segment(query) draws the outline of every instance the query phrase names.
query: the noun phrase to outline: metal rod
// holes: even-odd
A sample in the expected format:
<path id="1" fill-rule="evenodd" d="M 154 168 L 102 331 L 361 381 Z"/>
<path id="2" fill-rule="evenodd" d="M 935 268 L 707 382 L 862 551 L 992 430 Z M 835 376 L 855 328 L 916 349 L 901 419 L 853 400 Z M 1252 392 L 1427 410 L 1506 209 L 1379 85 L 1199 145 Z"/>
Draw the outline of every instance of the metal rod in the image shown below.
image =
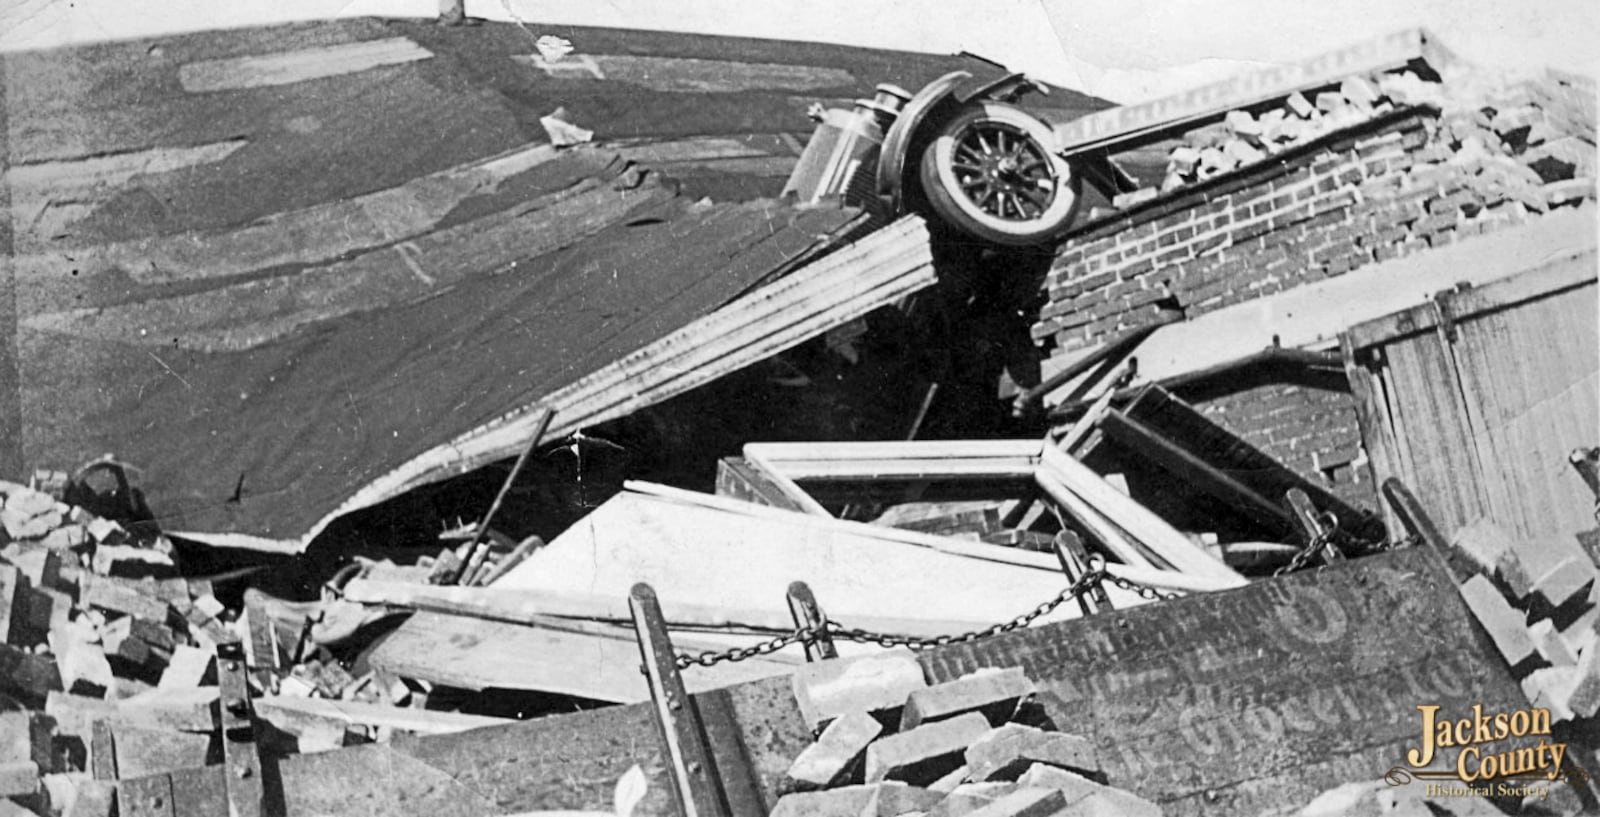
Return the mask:
<path id="1" fill-rule="evenodd" d="M 1014 397 L 1013 414 L 1019 417 L 1025 416 L 1032 405 L 1081 374 L 1108 359 L 1129 349 L 1162 326 L 1183 321 L 1185 316 L 1181 310 L 1162 310 L 1151 324 L 1127 330 L 1104 343 L 1083 357 L 1073 362 L 1038 385 Z"/>
<path id="2" fill-rule="evenodd" d="M 482 562 L 486 555 L 488 549 L 482 544 L 490 523 L 499 510 L 506 496 L 534 450 L 537 448 L 550 424 L 554 413 L 552 409 L 546 408 L 542 413 L 535 430 L 527 445 L 520 454 L 489 508 L 477 526 L 467 551 L 468 557 L 450 583 L 454 584 L 471 575 Z"/>
<path id="3" fill-rule="evenodd" d="M 1307 545 L 1331 533 L 1324 525 L 1321 517 L 1309 497 L 1303 489 L 1297 487 L 1288 489 L 1285 496 L 1295 519 L 1305 536 Z M 1335 547 L 1332 542 L 1328 540 L 1320 551 L 1324 562 L 1331 563 L 1344 559 L 1344 554 Z"/>
<path id="4" fill-rule="evenodd" d="M 808 662 L 838 658 L 837 648 L 825 626 L 826 621 L 809 585 L 802 581 L 794 581 L 788 587 L 787 596 L 789 607 L 797 627 L 808 629 L 815 633 L 815 637 L 804 645 Z"/>
<path id="5" fill-rule="evenodd" d="M 224 761 L 224 784 L 231 817 L 258 817 L 263 813 L 264 789 L 261 764 L 254 738 L 253 716 L 242 645 L 236 642 L 217 644 L 216 652 L 220 699 L 218 708 Z"/>
<path id="6" fill-rule="evenodd" d="M 1419 501 L 1398 478 L 1390 477 L 1382 484 L 1382 491 L 1409 534 L 1419 537 L 1443 555 L 1447 552 L 1447 542 L 1423 509 Z"/>
<path id="7" fill-rule="evenodd" d="M 697 709 L 688 694 L 676 665 L 676 657 L 656 594 L 647 583 L 634 584 L 630 594 L 630 608 L 649 686 L 680 817 L 732 817 L 724 800 Z"/>
<path id="8" fill-rule="evenodd" d="M 1068 582 L 1073 584 L 1087 571 L 1088 559 L 1087 552 L 1080 538 L 1072 531 L 1063 530 L 1057 533 L 1053 540 L 1054 549 Z M 1102 584 L 1096 583 L 1087 594 L 1081 595 L 1077 599 L 1081 610 L 1086 617 L 1100 611 L 1108 611 L 1114 609 Z"/>

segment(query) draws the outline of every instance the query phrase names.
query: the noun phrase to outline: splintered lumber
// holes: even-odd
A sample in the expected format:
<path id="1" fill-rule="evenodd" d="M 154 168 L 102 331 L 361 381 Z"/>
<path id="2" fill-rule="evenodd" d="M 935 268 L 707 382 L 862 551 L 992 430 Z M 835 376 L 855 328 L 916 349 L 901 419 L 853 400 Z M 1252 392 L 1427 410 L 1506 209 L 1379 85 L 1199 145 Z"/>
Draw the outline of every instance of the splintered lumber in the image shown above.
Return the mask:
<path id="1" fill-rule="evenodd" d="M 292 734 L 298 735 L 325 724 L 337 725 L 342 735 L 344 727 L 355 726 L 385 727 L 422 734 L 441 734 L 513 722 L 502 718 L 349 701 L 276 695 L 253 699 L 252 703 L 259 717 Z"/>
<path id="2" fill-rule="evenodd" d="M 379 502 L 431 481 L 442 469 L 457 473 L 515 455 L 535 428 L 546 405 L 557 412 L 547 436 L 554 438 L 638 411 L 770 357 L 936 282 L 927 229 L 920 218 L 907 215 L 859 240 L 735 300 L 716 311 L 596 371 L 542 399 L 538 405 L 514 412 L 433 448 L 370 483 L 312 527 L 301 540 L 308 543 L 336 517 Z"/>
<path id="3" fill-rule="evenodd" d="M 1216 557 L 1196 546 L 1186 537 L 1148 509 L 1117 490 L 1088 468 L 1047 441 L 1042 450 L 1041 470 L 1048 470 L 1073 492 L 1089 503 L 1179 571 L 1215 579 L 1234 587 L 1242 586 L 1248 582 Z"/>

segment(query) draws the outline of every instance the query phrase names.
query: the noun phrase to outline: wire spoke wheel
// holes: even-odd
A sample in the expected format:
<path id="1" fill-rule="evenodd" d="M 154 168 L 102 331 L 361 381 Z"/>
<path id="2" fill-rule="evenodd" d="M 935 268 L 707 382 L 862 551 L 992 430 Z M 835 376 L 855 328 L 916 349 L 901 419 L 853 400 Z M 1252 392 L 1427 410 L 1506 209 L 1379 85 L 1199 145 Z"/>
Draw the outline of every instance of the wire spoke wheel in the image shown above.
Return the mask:
<path id="1" fill-rule="evenodd" d="M 1048 126 L 1019 109 L 1002 103 L 980 102 L 969 106 L 947 122 L 921 157 L 921 180 L 930 207 L 943 222 L 966 234 L 998 244 L 1016 246 L 1047 242 L 1060 233 L 1075 213 L 1079 183 L 1065 162 L 1048 149 L 1053 140 Z"/>

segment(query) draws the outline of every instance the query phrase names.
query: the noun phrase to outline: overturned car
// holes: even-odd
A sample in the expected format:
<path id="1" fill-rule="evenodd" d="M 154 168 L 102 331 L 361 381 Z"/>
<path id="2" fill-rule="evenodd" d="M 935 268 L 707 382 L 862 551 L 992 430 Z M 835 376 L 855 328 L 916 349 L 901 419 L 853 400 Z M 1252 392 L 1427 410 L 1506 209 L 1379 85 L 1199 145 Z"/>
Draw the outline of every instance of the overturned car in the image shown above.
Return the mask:
<path id="1" fill-rule="evenodd" d="M 1049 90 L 1021 74 L 1010 74 L 993 81 L 979 81 L 965 71 L 946 74 L 913 94 L 895 85 L 878 85 L 875 98 L 858 100 L 852 110 L 812 108 L 812 117 L 819 123 L 783 193 L 805 203 L 833 197 L 889 217 L 905 212 L 919 212 L 966 237 L 1001 246 L 1027 246 L 1052 242 L 1069 228 L 1077 216 L 1083 188 L 1080 176 L 1056 150 L 1051 126 L 1016 105 L 1027 92 Z"/>

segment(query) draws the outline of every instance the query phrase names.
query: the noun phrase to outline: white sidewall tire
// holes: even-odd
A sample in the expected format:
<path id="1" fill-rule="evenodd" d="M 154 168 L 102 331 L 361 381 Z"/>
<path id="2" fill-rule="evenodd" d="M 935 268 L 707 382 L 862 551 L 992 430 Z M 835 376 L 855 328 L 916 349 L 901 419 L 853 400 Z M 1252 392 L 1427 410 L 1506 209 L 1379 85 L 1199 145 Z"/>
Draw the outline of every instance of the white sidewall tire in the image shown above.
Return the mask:
<path id="1" fill-rule="evenodd" d="M 1027 246 L 1051 241 L 1066 229 L 1075 214 L 1082 184 L 1064 160 L 1053 152 L 1054 137 L 1047 125 L 1018 108 L 998 102 L 982 102 L 970 105 L 941 128 L 939 133 L 924 151 L 920 161 L 920 179 L 925 196 L 937 216 L 949 226 L 973 237 L 1006 246 Z M 1052 201 L 1038 217 L 1026 220 L 1003 219 L 982 209 L 963 192 L 952 165 L 959 137 L 973 125 L 986 121 L 1001 123 L 1025 134 L 1046 158 L 1058 183 Z"/>

